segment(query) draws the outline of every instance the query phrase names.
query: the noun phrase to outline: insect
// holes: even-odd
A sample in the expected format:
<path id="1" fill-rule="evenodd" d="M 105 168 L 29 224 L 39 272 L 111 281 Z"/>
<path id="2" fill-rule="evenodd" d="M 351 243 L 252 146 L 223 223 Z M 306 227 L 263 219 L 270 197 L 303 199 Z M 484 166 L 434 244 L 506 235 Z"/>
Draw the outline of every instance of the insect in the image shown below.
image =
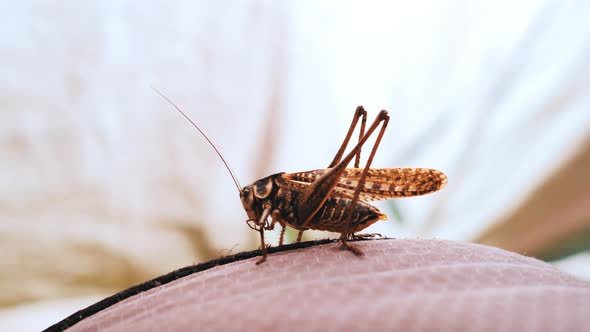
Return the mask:
<path id="1" fill-rule="evenodd" d="M 368 202 L 372 201 L 422 195 L 438 191 L 446 185 L 447 177 L 442 171 L 424 168 L 370 168 L 373 160 L 389 121 L 387 111 L 381 110 L 365 133 L 367 113 L 362 106 L 357 107 L 351 124 L 344 140 L 334 158 L 327 168 L 295 173 L 277 173 L 258 180 L 242 188 L 224 158 L 205 134 L 183 111 L 159 91 L 153 89 L 177 109 L 205 138 L 220 157 L 238 188 L 240 199 L 248 217 L 247 223 L 249 227 L 259 232 L 263 256 L 256 264 L 263 263 L 267 257 L 267 246 L 264 239 L 264 230 L 274 230 L 277 223 L 281 226 L 279 245 L 282 245 L 286 226 L 291 227 L 299 231 L 296 242 L 300 242 L 303 232 L 310 229 L 341 233 L 339 240 L 344 248 L 360 256 L 363 252 L 348 242 L 353 239 L 374 237 L 380 234 L 359 234 L 363 229 L 380 220 L 384 220 L 388 217 Z M 379 126 L 380 128 L 367 161 L 363 168 L 359 167 L 362 147 Z M 361 124 L 357 143 L 348 154 L 343 155 L 360 119 Z M 354 157 L 354 168 L 347 168 Z"/>

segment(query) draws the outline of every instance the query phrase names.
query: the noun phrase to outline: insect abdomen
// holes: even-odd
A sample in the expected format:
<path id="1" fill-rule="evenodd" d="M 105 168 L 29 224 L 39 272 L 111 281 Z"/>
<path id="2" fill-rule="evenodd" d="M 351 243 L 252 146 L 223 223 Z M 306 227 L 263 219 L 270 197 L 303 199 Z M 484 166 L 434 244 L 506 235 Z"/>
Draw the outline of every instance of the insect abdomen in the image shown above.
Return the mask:
<path id="1" fill-rule="evenodd" d="M 388 217 L 375 207 L 367 203 L 360 201 L 357 202 L 352 210 L 352 216 L 350 225 L 346 225 L 346 217 L 345 213 L 346 207 L 352 200 L 350 198 L 334 196 L 329 198 L 307 226 L 312 229 L 336 232 L 342 232 L 347 231 L 354 232 L 358 232 L 379 220 L 384 220 Z"/>

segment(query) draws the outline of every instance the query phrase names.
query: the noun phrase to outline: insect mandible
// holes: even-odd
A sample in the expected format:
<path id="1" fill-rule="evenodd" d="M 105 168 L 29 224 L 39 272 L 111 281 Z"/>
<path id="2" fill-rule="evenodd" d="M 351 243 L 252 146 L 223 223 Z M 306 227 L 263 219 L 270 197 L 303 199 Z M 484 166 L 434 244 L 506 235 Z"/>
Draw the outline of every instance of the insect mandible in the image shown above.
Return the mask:
<path id="1" fill-rule="evenodd" d="M 267 248 L 264 238 L 264 230 L 273 230 L 277 222 L 281 227 L 279 245 L 282 245 L 286 226 L 291 227 L 299 231 L 296 242 L 300 242 L 303 232 L 307 230 L 319 230 L 341 233 L 339 240 L 343 247 L 360 256 L 363 252 L 348 242 L 353 239 L 374 237 L 379 234 L 357 234 L 361 231 L 379 220 L 384 220 L 388 217 L 368 202 L 372 201 L 422 195 L 437 191 L 445 187 L 448 177 L 442 172 L 434 169 L 422 168 L 370 168 L 372 162 L 387 126 L 389 117 L 386 111 L 381 111 L 365 133 L 367 113 L 361 105 L 357 107 L 351 124 L 344 140 L 334 158 L 327 168 L 293 173 L 277 173 L 258 180 L 242 188 L 226 161 L 204 132 L 174 103 L 159 91 L 152 88 L 166 100 L 192 124 L 205 138 L 222 160 L 235 183 L 240 195 L 240 199 L 248 217 L 247 225 L 260 233 L 262 256 L 255 264 L 263 263 L 267 257 Z M 359 168 L 362 147 L 378 127 L 380 128 L 368 159 L 363 168 Z M 361 121 L 358 142 L 347 155 L 343 155 L 346 149 L 359 120 Z M 354 168 L 347 168 L 354 157 Z"/>

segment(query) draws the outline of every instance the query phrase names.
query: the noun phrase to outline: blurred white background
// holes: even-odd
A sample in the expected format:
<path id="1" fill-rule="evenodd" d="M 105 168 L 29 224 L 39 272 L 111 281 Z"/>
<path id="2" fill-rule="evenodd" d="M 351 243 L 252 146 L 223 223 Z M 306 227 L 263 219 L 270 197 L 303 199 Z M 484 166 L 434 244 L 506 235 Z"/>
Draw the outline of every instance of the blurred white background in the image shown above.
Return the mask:
<path id="1" fill-rule="evenodd" d="M 586 167 L 590 148 L 590 3 L 586 1 L 400 1 L 380 2 L 332 1 L 153 1 L 148 3 L 115 0 L 98 2 L 32 1 L 0 3 L 0 303 L 0 330 L 39 330 L 107 295 L 172 270 L 228 253 L 256 249 L 258 239 L 244 222 L 246 218 L 231 178 L 209 145 L 149 87 L 157 87 L 187 112 L 208 134 L 245 185 L 270 173 L 300 171 L 326 167 L 336 153 L 357 105 L 365 105 L 371 121 L 380 109 L 387 109 L 392 119 L 373 166 L 378 167 L 427 167 L 442 170 L 450 177 L 447 189 L 432 195 L 395 201 L 403 220 L 396 221 L 390 203 L 378 205 L 392 217 L 366 230 L 394 237 L 420 237 L 478 241 L 542 258 L 572 234 L 590 234 L 590 176 Z M 581 267 L 590 258 L 580 250 L 574 261 L 558 263 L 564 270 L 590 277 Z M 544 207 L 552 212 L 533 217 L 529 214 Z M 327 233 L 308 233 L 308 239 L 327 237 Z"/>

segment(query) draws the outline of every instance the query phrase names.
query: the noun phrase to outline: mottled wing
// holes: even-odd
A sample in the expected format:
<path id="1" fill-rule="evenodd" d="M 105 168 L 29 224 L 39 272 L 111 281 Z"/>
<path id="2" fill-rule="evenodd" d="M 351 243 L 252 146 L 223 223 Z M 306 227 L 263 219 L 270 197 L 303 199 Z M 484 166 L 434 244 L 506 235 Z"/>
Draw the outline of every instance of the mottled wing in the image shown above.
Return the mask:
<path id="1" fill-rule="evenodd" d="M 365 183 L 359 197 L 363 201 L 371 201 L 421 195 L 427 194 L 441 189 L 447 184 L 447 178 L 445 174 L 437 170 L 424 168 L 377 168 L 368 170 Z M 348 197 L 352 197 L 354 192 L 357 187 L 363 168 L 347 168 L 336 185 L 334 192 Z M 301 187 L 308 185 L 327 172 L 327 169 L 319 169 L 312 171 L 284 174 L 283 178 L 291 182 L 293 186 Z"/>
<path id="2" fill-rule="evenodd" d="M 447 183 L 447 178 L 445 174 L 437 170 L 424 168 L 383 168 L 381 169 L 369 169 L 365 183 L 361 192 L 361 199 L 369 201 L 412 196 L 418 196 L 434 192 L 443 188 Z M 357 187 L 363 169 L 357 168 L 347 169 L 340 180 L 337 188 L 348 192 L 352 195 Z"/>

